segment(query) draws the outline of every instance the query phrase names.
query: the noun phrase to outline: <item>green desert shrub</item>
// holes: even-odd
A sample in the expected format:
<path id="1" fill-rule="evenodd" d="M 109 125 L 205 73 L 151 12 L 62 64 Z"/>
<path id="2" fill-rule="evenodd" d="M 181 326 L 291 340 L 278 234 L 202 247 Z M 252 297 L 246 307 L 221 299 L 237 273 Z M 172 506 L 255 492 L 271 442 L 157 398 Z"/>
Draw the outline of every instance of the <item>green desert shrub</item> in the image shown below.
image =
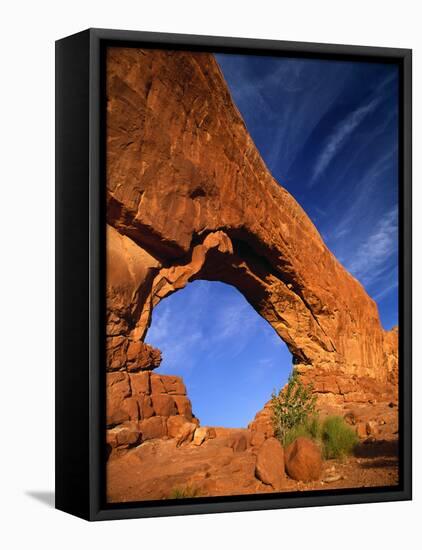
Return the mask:
<path id="1" fill-rule="evenodd" d="M 313 388 L 311 384 L 306 385 L 301 381 L 297 372 L 294 369 L 292 373 L 289 377 L 286 387 L 281 390 L 277 393 L 273 392 L 271 400 L 272 406 L 272 418 L 275 434 L 282 444 L 284 446 L 291 442 L 300 435 L 305 435 L 310 428 L 310 423 L 315 415 L 316 398 L 313 394 Z M 315 426 L 311 427 L 314 431 Z"/>
<path id="2" fill-rule="evenodd" d="M 322 422 L 316 413 L 316 397 L 313 393 L 312 385 L 304 385 L 297 372 L 293 371 L 286 386 L 280 392 L 272 394 L 272 417 L 275 434 L 283 446 L 287 446 L 299 437 L 303 436 L 314 440 L 322 447 L 324 458 L 328 459 L 344 457 L 351 454 L 359 439 L 354 431 L 341 416 L 329 416 Z"/>
<path id="3" fill-rule="evenodd" d="M 321 431 L 322 427 L 318 416 L 315 414 L 305 420 L 304 422 L 293 427 L 286 432 L 284 440 L 284 445 L 287 446 L 299 437 L 306 437 L 314 440 L 318 442 L 321 440 Z"/>
<path id="4" fill-rule="evenodd" d="M 355 432 L 345 421 L 341 416 L 328 416 L 323 422 L 321 428 L 321 438 L 323 445 L 324 457 L 328 459 L 333 458 L 342 458 L 352 453 L 354 448 L 358 442 L 358 438 Z"/>
<path id="5" fill-rule="evenodd" d="M 296 440 L 298 437 L 302 437 L 313 438 L 310 432 L 309 427 L 307 423 L 302 423 L 291 428 L 285 433 L 284 440 L 284 445 L 286 447 Z"/>
<path id="6" fill-rule="evenodd" d="M 194 498 L 200 496 L 200 492 L 197 488 L 190 486 L 179 486 L 181 487 L 177 487 L 173 488 L 170 494 L 169 498 L 172 499 L 179 499 Z"/>

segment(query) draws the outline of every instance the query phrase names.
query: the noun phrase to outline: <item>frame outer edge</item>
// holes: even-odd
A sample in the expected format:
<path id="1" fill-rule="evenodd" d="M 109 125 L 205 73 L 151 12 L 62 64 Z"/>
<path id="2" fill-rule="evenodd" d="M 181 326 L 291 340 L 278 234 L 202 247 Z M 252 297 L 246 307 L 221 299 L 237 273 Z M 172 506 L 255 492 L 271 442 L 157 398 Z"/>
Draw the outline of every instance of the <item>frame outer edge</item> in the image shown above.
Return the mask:
<path id="1" fill-rule="evenodd" d="M 89 520 L 101 520 L 225 512 L 331 505 L 407 500 L 411 498 L 411 367 L 411 141 L 411 49 L 402 49 L 276 41 L 260 39 L 235 38 L 98 29 L 88 29 L 89 35 L 89 330 L 89 515 Z M 101 443 L 100 393 L 103 389 L 99 383 L 101 371 L 100 338 L 101 330 L 100 307 L 102 287 L 98 284 L 101 276 L 101 239 L 100 216 L 102 187 L 100 157 L 101 123 L 101 71 L 100 53 L 101 41 L 153 42 L 162 47 L 173 44 L 222 48 L 254 49 L 268 52 L 272 50 L 315 55 L 366 56 L 393 59 L 404 66 L 404 84 L 403 169 L 402 174 L 405 191 L 404 200 L 405 218 L 403 237 L 408 246 L 404 247 L 403 258 L 405 285 L 404 306 L 409 328 L 403 336 L 406 364 L 404 386 L 408 399 L 403 409 L 405 440 L 403 465 L 406 469 L 403 490 L 393 488 L 383 493 L 364 493 L 309 495 L 296 497 L 286 496 L 276 499 L 218 501 L 210 503 L 188 503 L 159 506 L 136 504 L 113 508 L 101 509 L 101 467 L 99 450 Z"/>

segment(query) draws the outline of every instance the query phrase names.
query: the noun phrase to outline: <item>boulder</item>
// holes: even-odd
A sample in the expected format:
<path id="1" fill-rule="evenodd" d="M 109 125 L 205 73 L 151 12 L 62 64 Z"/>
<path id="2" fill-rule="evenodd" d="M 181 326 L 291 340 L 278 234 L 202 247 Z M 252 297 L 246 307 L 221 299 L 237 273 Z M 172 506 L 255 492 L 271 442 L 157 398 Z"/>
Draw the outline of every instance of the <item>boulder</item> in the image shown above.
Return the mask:
<path id="1" fill-rule="evenodd" d="M 320 479 L 322 468 L 322 458 L 320 449 L 316 443 L 310 439 L 305 437 L 298 437 L 295 441 L 288 446 L 285 451 L 285 466 L 287 474 L 292 478 L 298 481 L 313 481 Z"/>
<path id="2" fill-rule="evenodd" d="M 134 445 L 139 442 L 140 434 L 139 430 L 136 423 L 131 422 L 114 428 L 107 431 L 107 444 L 112 448 L 121 447 L 126 448 Z"/>
<path id="3" fill-rule="evenodd" d="M 167 426 L 168 436 L 172 438 L 177 438 L 181 435 L 183 426 L 187 423 L 191 423 L 184 417 L 179 415 L 180 416 L 172 416 L 167 419 Z"/>
<path id="4" fill-rule="evenodd" d="M 215 438 L 216 434 L 214 428 L 206 427 L 197 427 L 194 433 L 193 442 L 194 445 L 199 446 L 203 443 L 209 439 Z"/>
<path id="5" fill-rule="evenodd" d="M 179 447 L 182 445 L 189 443 L 192 441 L 194 433 L 197 427 L 195 423 L 189 422 L 187 422 L 182 425 L 178 435 L 176 438 L 176 446 Z"/>
<path id="6" fill-rule="evenodd" d="M 379 430 L 378 427 L 377 422 L 373 421 L 374 420 L 369 420 L 366 424 L 366 432 L 368 436 L 374 436 L 378 435 Z"/>
<path id="7" fill-rule="evenodd" d="M 155 416 L 139 421 L 138 425 L 141 436 L 143 441 L 151 439 L 161 438 L 167 436 L 167 429 L 166 418 L 158 416 Z"/>
<path id="8" fill-rule="evenodd" d="M 270 486 L 276 491 L 281 489 L 285 481 L 284 453 L 283 448 L 280 443 L 276 438 L 269 438 L 263 442 L 258 451 L 256 459 L 256 467 L 255 474 L 257 478 L 265 484 Z"/>
<path id="9" fill-rule="evenodd" d="M 172 416 L 167 419 L 167 424 L 168 436 L 176 440 L 176 446 L 179 447 L 184 444 L 190 443 L 193 439 L 194 433 L 198 426 L 195 423 L 191 422 L 184 417 L 185 416 Z"/>

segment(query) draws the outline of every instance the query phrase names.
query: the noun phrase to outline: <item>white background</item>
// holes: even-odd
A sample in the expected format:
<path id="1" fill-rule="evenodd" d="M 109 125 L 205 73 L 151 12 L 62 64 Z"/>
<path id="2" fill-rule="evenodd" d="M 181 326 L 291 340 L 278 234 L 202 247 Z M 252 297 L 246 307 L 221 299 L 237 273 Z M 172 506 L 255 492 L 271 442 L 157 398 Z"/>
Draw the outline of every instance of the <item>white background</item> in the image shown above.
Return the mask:
<path id="1" fill-rule="evenodd" d="M 0 304 L 1 364 L 0 543 L 4 549 L 30 547 L 72 549 L 137 547 L 170 548 L 277 548 L 350 549 L 420 547 L 422 518 L 420 461 L 421 451 L 420 369 L 418 348 L 421 325 L 418 314 L 422 307 L 418 278 L 421 258 L 418 240 L 421 236 L 420 148 L 421 144 L 421 18 L 416 1 L 358 0 L 351 2 L 320 0 L 305 1 L 261 0 L 250 1 L 116 0 L 74 0 L 69 2 L 33 0 L 25 2 L 3 2 L 1 7 L 0 90 L 1 190 L 0 209 L 1 237 Z M 415 300 L 414 336 L 416 347 L 414 370 L 415 403 L 414 412 L 414 494 L 414 502 L 303 509 L 98 523 L 91 524 L 57 511 L 46 504 L 54 485 L 53 437 L 54 427 L 54 139 L 54 40 L 88 27 L 97 27 L 399 47 L 414 48 L 414 232 Z"/>

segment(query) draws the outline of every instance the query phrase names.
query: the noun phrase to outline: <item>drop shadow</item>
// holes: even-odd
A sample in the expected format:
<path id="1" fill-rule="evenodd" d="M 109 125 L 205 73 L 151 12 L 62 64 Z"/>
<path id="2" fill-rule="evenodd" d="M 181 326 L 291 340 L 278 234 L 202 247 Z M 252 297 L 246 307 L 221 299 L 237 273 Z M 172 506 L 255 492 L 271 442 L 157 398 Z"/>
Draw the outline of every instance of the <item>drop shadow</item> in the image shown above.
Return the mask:
<path id="1" fill-rule="evenodd" d="M 30 497 L 40 502 L 46 506 L 53 508 L 55 507 L 55 492 L 53 491 L 26 491 L 25 494 Z"/>
<path id="2" fill-rule="evenodd" d="M 385 458 L 381 458 L 373 460 L 369 463 L 362 464 L 360 465 L 362 469 L 383 468 L 397 468 L 398 466 L 398 459 L 392 458 L 389 459 Z"/>
<path id="3" fill-rule="evenodd" d="M 354 455 L 359 458 L 383 458 L 388 457 L 397 458 L 399 453 L 398 450 L 398 440 L 391 441 L 385 440 L 376 441 L 365 443 L 361 443 L 356 447 L 354 451 Z"/>

